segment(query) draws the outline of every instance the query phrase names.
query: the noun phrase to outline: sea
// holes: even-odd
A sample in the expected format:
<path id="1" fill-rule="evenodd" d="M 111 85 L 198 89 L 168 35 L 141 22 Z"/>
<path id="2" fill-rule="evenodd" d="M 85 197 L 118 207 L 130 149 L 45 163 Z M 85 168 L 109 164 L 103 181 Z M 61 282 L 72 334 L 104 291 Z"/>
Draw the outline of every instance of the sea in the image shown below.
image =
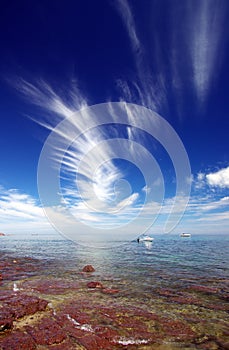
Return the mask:
<path id="1" fill-rule="evenodd" d="M 64 239 L 46 238 L 41 239 L 32 237 L 28 239 L 16 239 L 11 236 L 0 237 L 0 251 L 5 254 L 9 254 L 16 257 L 29 257 L 42 260 L 47 263 L 47 270 L 55 261 L 56 267 L 56 271 L 51 272 L 58 274 L 58 270 L 71 269 L 73 271 L 86 264 L 91 264 L 96 266 L 97 271 L 105 277 L 111 275 L 116 279 L 129 279 L 130 285 L 134 284 L 137 289 L 150 288 L 157 286 L 172 285 L 182 288 L 186 280 L 194 279 L 198 281 L 206 281 L 210 279 L 229 279 L 229 234 L 207 235 L 193 235 L 190 237 L 181 237 L 178 235 L 154 235 L 154 242 L 145 242 L 137 243 L 137 241 L 125 242 L 114 242 L 114 249 L 109 241 L 109 248 L 98 248 L 92 245 L 88 247 L 83 245 L 79 245 L 69 240 Z"/>
<path id="2" fill-rule="evenodd" d="M 29 257 L 42 262 L 44 267 L 40 273 L 43 278 L 60 278 L 71 281 L 79 279 L 79 272 L 84 266 L 89 264 L 96 268 L 92 278 L 120 291 L 119 302 L 125 306 L 129 300 L 132 305 L 140 305 L 162 317 L 177 320 L 181 320 L 190 325 L 199 336 L 201 345 L 192 345 L 191 349 L 205 349 L 201 342 L 207 342 L 207 349 L 226 349 L 229 343 L 226 339 L 229 335 L 228 301 L 229 289 L 229 235 L 222 234 L 214 235 L 202 234 L 189 237 L 181 237 L 177 235 L 155 235 L 153 242 L 139 242 L 135 241 L 110 244 L 109 248 L 100 248 L 83 246 L 66 239 L 44 238 L 33 236 L 28 239 L 17 239 L 12 236 L 0 237 L 0 256 L 14 258 Z"/>

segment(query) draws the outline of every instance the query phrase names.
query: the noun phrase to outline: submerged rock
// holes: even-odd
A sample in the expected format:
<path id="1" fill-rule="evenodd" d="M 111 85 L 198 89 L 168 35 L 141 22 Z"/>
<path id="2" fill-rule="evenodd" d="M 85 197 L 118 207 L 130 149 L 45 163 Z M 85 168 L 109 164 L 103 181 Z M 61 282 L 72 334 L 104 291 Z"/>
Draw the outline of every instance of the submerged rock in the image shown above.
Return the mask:
<path id="1" fill-rule="evenodd" d="M 115 294 L 119 293 L 119 290 L 118 289 L 104 288 L 100 291 L 103 293 L 106 294 L 112 294 L 110 295 Z"/>
<path id="2" fill-rule="evenodd" d="M 11 313 L 9 309 L 1 309 L 0 312 L 0 332 L 11 329 L 13 326 L 13 320 L 14 320 L 12 312 Z"/>
<path id="3" fill-rule="evenodd" d="M 65 293 L 69 291 L 76 290 L 80 287 L 78 282 L 72 282 L 59 279 L 51 279 L 47 280 L 37 279 L 36 280 L 28 281 L 24 282 L 21 286 L 26 289 L 33 290 L 35 290 L 43 294 L 49 294 L 56 295 Z"/>
<path id="4" fill-rule="evenodd" d="M 31 296 L 23 294 L 18 294 L 4 301 L 4 305 L 12 314 L 15 320 L 16 319 L 20 318 L 26 315 L 31 315 L 37 312 L 38 311 L 43 311 L 47 308 L 48 302 L 35 296 Z"/>
<path id="5" fill-rule="evenodd" d="M 47 345 L 58 344 L 62 342 L 66 339 L 66 335 L 64 331 L 62 329 L 54 320 L 46 318 L 43 318 L 41 322 L 38 324 L 36 324 L 36 327 L 26 326 L 26 329 L 29 334 L 34 340 L 36 344 L 43 345 Z"/>
<path id="6" fill-rule="evenodd" d="M 192 291 L 205 293 L 206 294 L 215 294 L 219 292 L 219 288 L 206 286 L 204 285 L 193 285 L 188 288 L 188 289 Z"/>
<path id="7" fill-rule="evenodd" d="M 88 265 L 84 266 L 84 267 L 82 271 L 85 272 L 94 272 L 95 270 L 93 266 L 91 265 Z"/>
<path id="8" fill-rule="evenodd" d="M 0 339 L 0 348 L 3 350 L 34 350 L 36 349 L 36 345 L 34 341 L 30 335 L 21 331 L 15 331 L 14 333 L 7 335 L 4 339 Z"/>
<path id="9" fill-rule="evenodd" d="M 96 282 L 98 281 L 94 282 L 95 281 L 87 283 L 87 287 L 90 288 L 94 288 L 103 289 L 104 288 L 101 282 Z"/>
<path id="10" fill-rule="evenodd" d="M 34 314 L 39 311 L 44 311 L 48 304 L 48 302 L 35 296 L 30 296 L 25 294 L 19 293 L 14 293 L 11 291 L 1 291 L 0 296 L 1 307 L 0 310 L 0 331 L 4 331 L 13 328 L 13 321 L 25 316 Z"/>
<path id="11" fill-rule="evenodd" d="M 169 337 L 174 338 L 178 341 L 188 341 L 193 340 L 196 336 L 196 334 L 191 328 L 188 324 L 179 320 L 173 320 L 169 318 L 164 318 L 164 317 L 160 319 L 160 326 L 165 334 Z"/>

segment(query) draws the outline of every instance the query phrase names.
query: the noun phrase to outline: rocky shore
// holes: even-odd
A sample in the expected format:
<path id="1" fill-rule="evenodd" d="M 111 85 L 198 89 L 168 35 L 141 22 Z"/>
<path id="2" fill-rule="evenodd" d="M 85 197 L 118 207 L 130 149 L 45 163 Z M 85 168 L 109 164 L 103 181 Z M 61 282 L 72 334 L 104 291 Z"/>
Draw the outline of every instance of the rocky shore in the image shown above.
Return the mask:
<path id="1" fill-rule="evenodd" d="M 0 349 L 5 350 L 58 349 L 63 350 L 82 349 L 92 350 L 107 349 L 149 349 L 153 350 L 192 349 L 214 350 L 221 349 L 229 349 L 228 289 L 226 287 L 228 280 L 214 285 L 192 283 L 182 291 L 169 288 L 152 289 L 148 294 L 135 295 L 128 290 L 132 287 L 127 285 L 120 288 L 96 273 L 97 268 L 89 265 L 79 267 L 78 273 L 74 274 L 68 273 L 60 277 L 45 273 L 46 268 L 41 261 L 29 258 L 15 258 L 3 255 L 0 262 Z"/>

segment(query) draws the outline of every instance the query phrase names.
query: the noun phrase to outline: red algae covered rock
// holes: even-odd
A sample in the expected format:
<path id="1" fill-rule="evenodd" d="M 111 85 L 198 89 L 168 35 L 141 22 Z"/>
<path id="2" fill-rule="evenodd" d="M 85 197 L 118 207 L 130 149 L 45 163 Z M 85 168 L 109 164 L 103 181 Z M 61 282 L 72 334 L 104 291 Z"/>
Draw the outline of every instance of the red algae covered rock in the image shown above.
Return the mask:
<path id="1" fill-rule="evenodd" d="M 30 335 L 21 331 L 16 331 L 13 333 L 8 335 L 2 339 L 0 337 L 0 346 L 1 350 L 34 350 L 36 349 L 36 345 L 34 341 Z"/>
<path id="2" fill-rule="evenodd" d="M 159 295 L 165 297 L 172 297 L 177 295 L 175 291 L 170 289 L 162 288 L 161 289 L 157 289 L 156 292 Z"/>
<path id="3" fill-rule="evenodd" d="M 104 288 L 101 282 L 96 282 L 98 281 L 94 282 L 95 281 L 87 283 L 87 287 L 89 288 L 93 288 L 96 289 L 94 288 L 103 289 Z"/>
<path id="4" fill-rule="evenodd" d="M 34 327 L 29 326 L 25 326 L 27 331 L 29 333 L 36 343 L 36 344 L 43 345 L 47 345 L 58 344 L 65 340 L 66 336 L 65 332 L 62 329 L 54 320 L 46 318 L 43 318 L 41 322 Z"/>
<path id="5" fill-rule="evenodd" d="M 18 294 L 4 301 L 5 305 L 9 308 L 14 316 L 15 319 L 22 317 L 26 315 L 30 315 L 35 313 L 38 311 L 43 311 L 47 308 L 48 302 L 35 296 L 30 296 L 23 294 Z"/>
<path id="6" fill-rule="evenodd" d="M 13 324 L 13 321 L 27 315 L 31 315 L 36 313 L 38 311 L 44 311 L 48 304 L 48 302 L 35 296 L 30 296 L 25 294 L 19 293 L 13 293 L 10 291 L 4 290 L 6 291 L 1 291 L 0 296 L 1 307 L 0 310 L 0 330 L 3 331 L 12 328 Z"/>
<path id="7" fill-rule="evenodd" d="M 0 309 L 0 332 L 11 329 L 13 326 L 13 320 L 14 320 L 12 312 L 10 312 L 10 310 L 5 308 L 1 308 L 3 309 Z"/>
<path id="8" fill-rule="evenodd" d="M 192 291 L 200 292 L 208 294 L 215 294 L 219 292 L 219 289 L 215 287 L 212 287 L 200 285 L 192 285 L 191 287 L 190 285 L 188 289 Z"/>
<path id="9" fill-rule="evenodd" d="M 26 289 L 35 290 L 43 294 L 47 294 L 56 295 L 65 293 L 69 291 L 76 290 L 79 288 L 79 283 L 75 282 L 66 281 L 58 279 L 54 279 L 46 280 L 36 279 L 38 280 L 28 281 L 24 282 L 21 286 Z"/>
<path id="10" fill-rule="evenodd" d="M 99 337 L 95 334 L 89 334 L 84 336 L 78 340 L 80 344 L 84 346 L 87 350 L 102 350 L 100 349 L 112 350 L 113 347 L 112 346 L 107 339 Z"/>
<path id="11" fill-rule="evenodd" d="M 160 325 L 166 336 L 174 338 L 178 341 L 188 341 L 193 340 L 196 336 L 196 334 L 191 328 L 188 324 L 179 320 L 174 320 L 166 318 L 161 318 L 160 323 Z"/>
<path id="12" fill-rule="evenodd" d="M 110 341 L 113 341 L 114 338 L 118 336 L 118 331 L 114 329 L 109 326 L 95 326 L 94 328 L 95 334 L 99 336 L 105 338 Z"/>
<path id="13" fill-rule="evenodd" d="M 48 347 L 49 349 L 54 350 L 77 350 L 78 348 L 75 343 L 71 340 L 67 339 L 68 340 L 65 340 L 61 343 L 52 345 Z M 81 347 L 80 349 L 82 349 Z"/>
<path id="14" fill-rule="evenodd" d="M 21 258 L 17 258 L 17 259 L 10 257 L 3 257 L 0 261 L 0 270 L 4 281 L 10 281 L 17 280 L 21 278 L 32 277 L 30 276 L 35 275 L 40 268 L 44 268 L 43 264 L 41 261 L 27 257 Z"/>
<path id="15" fill-rule="evenodd" d="M 84 266 L 85 267 L 81 270 L 84 272 L 94 272 L 95 270 L 93 266 L 91 265 L 88 265 Z"/>
<path id="16" fill-rule="evenodd" d="M 119 293 L 119 290 L 118 289 L 104 288 L 100 291 L 105 294 L 110 294 L 110 295 Z"/>
<path id="17" fill-rule="evenodd" d="M 180 296 L 175 296 L 170 298 L 170 301 L 175 303 L 182 304 L 190 305 L 203 306 L 203 303 L 197 298 L 190 295 L 182 295 Z"/>

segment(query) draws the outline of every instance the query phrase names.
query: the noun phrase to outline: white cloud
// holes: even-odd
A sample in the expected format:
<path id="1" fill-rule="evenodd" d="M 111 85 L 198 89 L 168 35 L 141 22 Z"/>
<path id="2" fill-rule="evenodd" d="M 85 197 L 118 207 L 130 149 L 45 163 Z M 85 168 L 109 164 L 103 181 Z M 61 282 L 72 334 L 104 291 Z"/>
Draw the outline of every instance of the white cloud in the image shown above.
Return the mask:
<path id="1" fill-rule="evenodd" d="M 133 49 L 139 52 L 141 51 L 141 45 L 137 34 L 133 15 L 130 7 L 127 0 L 117 0 L 116 3 L 116 8 L 117 8 L 119 12 L 127 29 L 131 42 Z"/>
<path id="2" fill-rule="evenodd" d="M 31 220 L 31 221 L 39 219 L 44 218 L 43 210 L 32 197 L 28 195 L 23 193 L 19 193 L 19 191 L 15 189 L 6 190 L 1 187 L 0 190 L 0 214 L 1 222 L 10 220 L 10 218 L 16 218 L 19 220 Z"/>
<path id="3" fill-rule="evenodd" d="M 199 172 L 196 177 L 195 182 L 194 180 L 194 185 L 197 190 L 199 190 L 205 187 L 206 185 L 206 175 L 204 173 L 200 172 Z"/>
<path id="4" fill-rule="evenodd" d="M 229 188 L 229 166 L 226 168 L 221 169 L 216 172 L 207 174 L 206 176 L 207 182 L 210 186 L 224 188 Z"/>
<path id="5" fill-rule="evenodd" d="M 46 233 L 54 233 L 54 231 L 47 219 L 45 215 L 43 210 L 38 201 L 31 196 L 20 191 L 16 189 L 11 189 L 7 190 L 0 185 L 0 231 L 5 233 L 14 235 L 18 233 L 22 236 L 35 233 L 43 234 Z"/>
<path id="6" fill-rule="evenodd" d="M 131 46 L 133 50 L 133 56 L 136 68 L 136 75 L 134 79 L 127 80 L 123 79 L 117 79 L 117 85 L 122 92 L 121 100 L 125 100 L 129 102 L 141 104 L 156 111 L 160 111 L 161 107 L 165 105 L 166 101 L 166 88 L 164 75 L 159 72 L 157 76 L 152 76 L 151 61 L 147 54 L 148 51 L 144 49 L 144 46 L 139 37 L 132 9 L 127 0 L 119 0 L 115 2 L 115 6 L 123 22 L 124 27 L 125 27 L 129 37 Z M 154 55 L 158 57 L 158 52 Z"/>
<path id="7" fill-rule="evenodd" d="M 104 144 L 104 146 L 98 147 L 96 152 L 92 152 L 96 145 L 106 138 L 102 131 L 98 128 L 90 130 L 93 120 L 96 116 L 88 114 L 84 107 L 88 106 L 86 100 L 81 94 L 77 86 L 73 89 L 70 87 L 67 94 L 71 102 L 66 103 L 62 96 L 59 95 L 52 87 L 42 80 L 32 83 L 19 79 L 15 84 L 16 88 L 21 92 L 28 101 L 40 107 L 45 113 L 42 114 L 42 119 L 37 120 L 38 123 L 56 134 L 57 146 L 53 153 L 53 157 L 57 167 L 61 164 L 62 168 L 62 179 L 67 179 L 71 181 L 70 191 L 76 195 L 71 200 L 79 199 L 79 195 L 78 190 L 81 190 L 80 196 L 86 200 L 91 197 L 94 191 L 105 201 L 109 201 L 113 194 L 114 183 L 122 177 L 122 174 L 112 161 L 107 162 L 107 159 L 111 159 L 114 155 L 114 151 L 108 144 Z M 63 140 L 69 143 L 69 147 L 66 151 L 63 159 L 61 158 Z M 66 119 L 70 121 L 65 128 L 55 128 L 61 121 Z M 71 118 L 77 110 L 82 110 L 79 118 Z M 88 131 L 85 133 L 85 125 L 88 125 Z M 77 186 L 73 179 L 77 176 Z M 80 135 L 78 138 L 75 137 L 76 133 Z M 52 112 L 52 118 L 48 115 Z M 96 176 L 94 174 L 97 168 Z M 65 194 L 71 193 L 66 191 Z"/>
<path id="8" fill-rule="evenodd" d="M 109 228 L 110 227 L 117 227 L 121 224 L 126 224 L 137 217 L 141 211 L 141 218 L 140 223 L 144 227 L 147 223 L 151 223 L 156 219 L 155 223 L 151 229 L 157 230 L 157 233 L 162 233 L 164 226 L 169 214 L 173 208 L 175 197 L 164 200 L 163 204 L 155 202 L 149 202 L 144 206 L 137 202 L 139 194 L 133 193 L 122 202 L 117 203 L 117 207 L 112 207 L 113 211 L 109 213 L 103 212 L 96 212 L 90 209 L 84 202 L 80 201 L 71 206 L 71 212 L 75 218 L 74 227 L 77 227 L 77 221 L 97 227 Z M 0 231 L 13 234 L 19 232 L 22 234 L 38 232 L 39 233 L 54 232 L 46 217 L 38 201 L 31 196 L 14 189 L 7 190 L 0 186 Z M 198 196 L 191 198 L 184 215 L 178 227 L 185 227 L 193 232 L 204 233 L 213 232 L 211 233 L 226 232 L 229 222 L 228 207 L 229 209 L 229 195 L 216 200 L 212 197 L 208 196 L 201 198 Z M 47 209 L 52 212 L 56 222 L 61 221 L 65 226 L 72 225 L 72 219 L 69 221 L 63 213 L 61 208 L 51 207 Z M 181 211 L 183 211 L 183 204 L 187 200 L 181 196 L 178 200 L 180 204 Z M 179 205 L 176 206 L 177 210 L 173 215 L 179 215 Z M 121 210 L 123 206 L 126 210 Z"/>
<path id="9" fill-rule="evenodd" d="M 214 77 L 216 73 L 215 66 L 219 71 L 220 58 L 222 57 L 223 49 L 222 45 L 223 43 L 222 39 L 224 31 L 224 18 L 225 14 L 223 2 L 212 0 L 203 0 L 197 3 L 190 3 L 190 9 L 189 25 L 191 29 L 189 32 L 190 38 L 190 50 L 193 68 L 195 86 L 199 98 L 201 102 L 204 102 L 211 86 Z"/>

